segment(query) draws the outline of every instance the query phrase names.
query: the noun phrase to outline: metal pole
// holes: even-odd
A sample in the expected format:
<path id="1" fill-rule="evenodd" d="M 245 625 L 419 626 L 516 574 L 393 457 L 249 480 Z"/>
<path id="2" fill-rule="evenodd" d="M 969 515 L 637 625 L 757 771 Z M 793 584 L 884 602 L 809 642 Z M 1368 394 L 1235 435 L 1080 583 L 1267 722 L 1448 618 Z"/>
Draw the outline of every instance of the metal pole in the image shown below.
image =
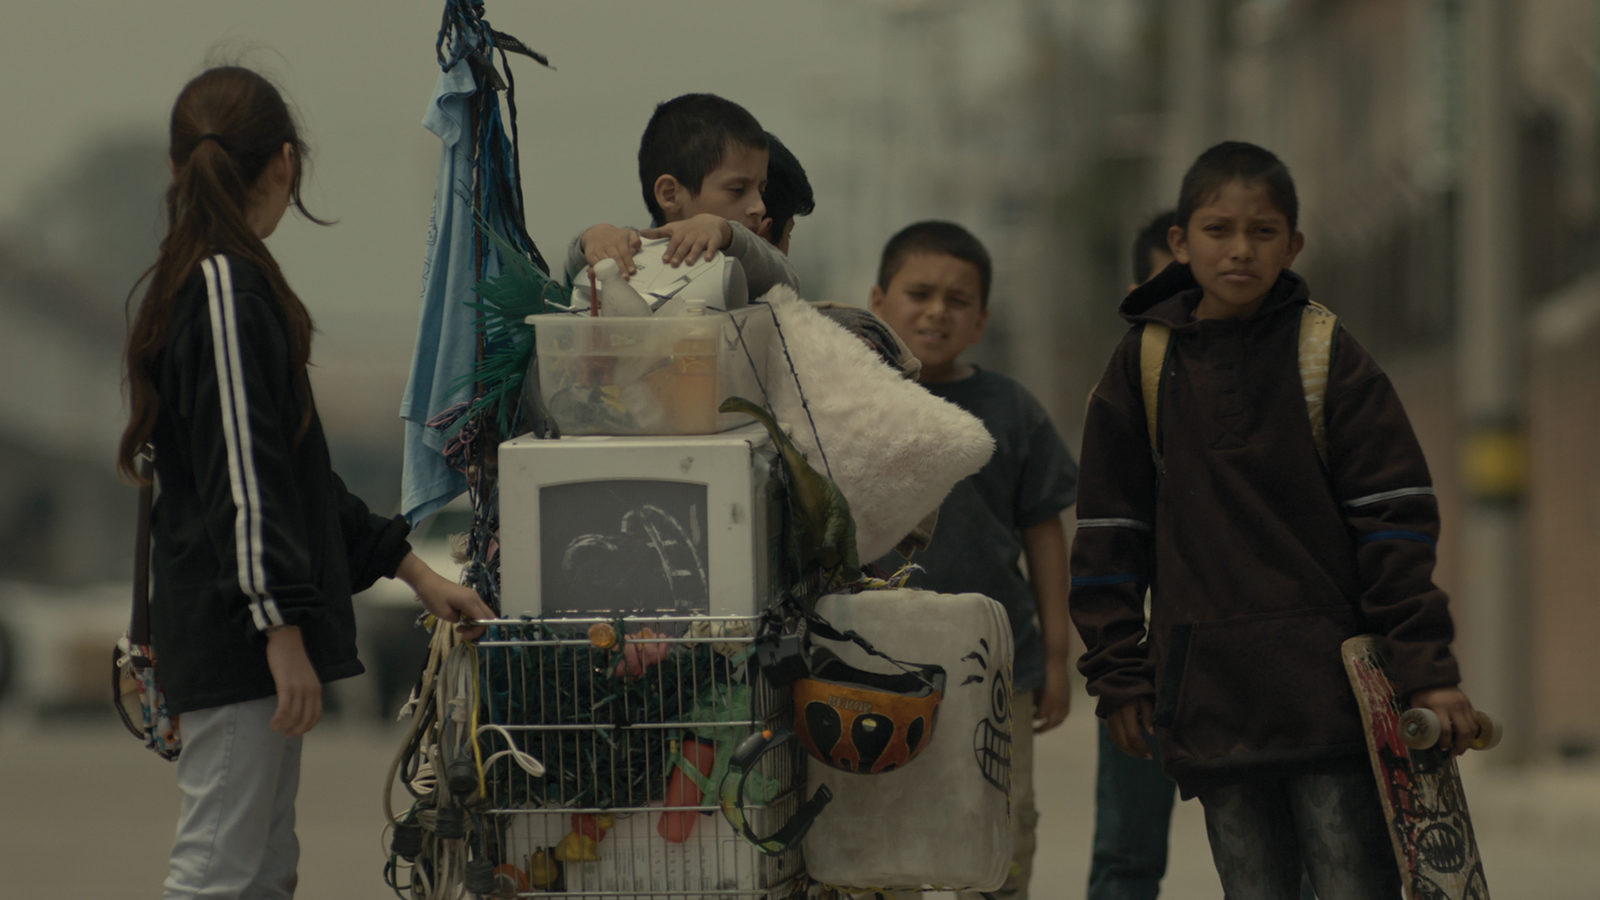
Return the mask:
<path id="1" fill-rule="evenodd" d="M 1515 201 L 1515 120 L 1510 105 L 1510 18 L 1505 0 L 1466 0 L 1463 35 L 1467 85 L 1458 267 L 1460 290 L 1457 373 L 1464 440 L 1462 461 L 1465 513 L 1461 526 L 1462 583 L 1459 592 L 1463 686 L 1476 706 L 1503 720 L 1505 736 L 1500 747 L 1487 757 L 1501 764 L 1519 764 L 1526 759 L 1531 728 L 1528 641 L 1523 514 L 1525 489 L 1524 412 L 1524 328 L 1514 224 L 1520 212 Z"/>
<path id="2" fill-rule="evenodd" d="M 1223 121 L 1221 96 L 1219 13 L 1216 0 L 1168 0 L 1163 14 L 1167 23 L 1168 47 L 1166 131 L 1162 145 L 1161 173 L 1173 184 L 1172 196 L 1176 197 L 1178 180 L 1200 153 L 1223 138 L 1227 124 Z"/>

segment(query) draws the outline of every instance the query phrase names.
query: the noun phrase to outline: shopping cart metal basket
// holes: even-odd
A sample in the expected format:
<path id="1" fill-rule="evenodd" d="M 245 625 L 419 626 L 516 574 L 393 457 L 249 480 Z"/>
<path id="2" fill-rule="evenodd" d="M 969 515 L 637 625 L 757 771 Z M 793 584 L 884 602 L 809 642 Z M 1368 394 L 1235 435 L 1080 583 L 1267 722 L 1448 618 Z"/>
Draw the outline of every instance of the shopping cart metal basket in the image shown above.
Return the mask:
<path id="1" fill-rule="evenodd" d="M 476 648 L 478 758 L 480 762 L 484 829 L 503 893 L 514 885 L 516 896 L 639 898 L 787 898 L 802 890 L 803 868 L 798 846 L 772 854 L 757 849 L 719 813 L 718 791 L 736 745 L 755 730 L 782 727 L 793 717 L 788 693 L 765 684 L 750 661 L 758 620 L 752 616 L 503 620 L 492 624 Z M 761 758 L 745 777 L 743 814 L 755 834 L 770 834 L 797 812 L 804 784 L 802 752 L 793 743 Z M 537 777 L 499 751 L 514 749 L 538 759 L 545 771 Z"/>

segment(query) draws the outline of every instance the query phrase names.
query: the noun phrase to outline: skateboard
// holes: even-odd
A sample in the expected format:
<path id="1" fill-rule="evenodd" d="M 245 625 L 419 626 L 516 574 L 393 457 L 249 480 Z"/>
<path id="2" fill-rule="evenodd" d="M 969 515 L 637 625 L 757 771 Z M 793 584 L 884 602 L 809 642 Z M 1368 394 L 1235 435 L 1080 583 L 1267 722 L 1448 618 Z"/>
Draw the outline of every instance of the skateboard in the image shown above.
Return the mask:
<path id="1" fill-rule="evenodd" d="M 1342 660 L 1360 708 L 1367 746 L 1406 898 L 1413 900 L 1488 900 L 1489 894 L 1456 761 L 1451 755 L 1436 749 L 1440 724 L 1430 709 L 1405 709 L 1388 675 L 1386 657 L 1380 637 L 1361 634 L 1342 642 Z M 1499 742 L 1499 725 L 1479 712 L 1480 732 L 1473 749 L 1488 749 Z"/>

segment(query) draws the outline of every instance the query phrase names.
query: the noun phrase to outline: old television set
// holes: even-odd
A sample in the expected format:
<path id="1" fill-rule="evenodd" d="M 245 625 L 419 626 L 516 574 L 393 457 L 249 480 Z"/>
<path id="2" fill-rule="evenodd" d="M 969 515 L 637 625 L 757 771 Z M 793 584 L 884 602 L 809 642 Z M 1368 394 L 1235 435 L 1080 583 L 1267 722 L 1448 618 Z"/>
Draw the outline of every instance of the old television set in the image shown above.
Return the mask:
<path id="1" fill-rule="evenodd" d="M 751 425 L 711 435 L 631 436 L 579 436 L 548 440 L 522 436 L 502 443 L 499 452 L 500 572 L 503 615 L 553 618 L 633 616 L 754 616 L 773 602 L 781 591 L 784 501 L 776 454 L 764 429 Z"/>

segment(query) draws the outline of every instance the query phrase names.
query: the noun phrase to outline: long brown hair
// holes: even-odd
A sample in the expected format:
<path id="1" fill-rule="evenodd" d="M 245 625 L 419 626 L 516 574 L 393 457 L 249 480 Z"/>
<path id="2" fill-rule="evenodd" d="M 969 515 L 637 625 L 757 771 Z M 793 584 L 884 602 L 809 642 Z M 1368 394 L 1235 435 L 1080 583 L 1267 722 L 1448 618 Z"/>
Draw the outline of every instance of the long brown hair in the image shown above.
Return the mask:
<path id="1" fill-rule="evenodd" d="M 313 327 L 308 311 L 285 281 L 277 264 L 248 221 L 251 194 L 267 165 L 288 143 L 293 159 L 291 205 L 312 222 L 330 224 L 308 213 L 300 196 L 300 180 L 307 152 L 288 107 L 278 90 L 258 73 L 235 65 L 210 68 L 187 83 L 173 106 L 169 129 L 169 157 L 174 177 L 165 197 L 167 229 L 154 264 L 139 279 L 149 283 L 130 325 L 125 351 L 125 385 L 130 407 L 129 420 L 119 443 L 117 469 L 126 479 L 138 482 L 137 457 L 153 431 L 160 400 L 156 390 L 156 363 L 167 342 L 176 297 L 195 268 L 209 256 L 224 252 L 252 263 L 263 272 L 283 313 L 301 420 L 297 441 L 309 426 L 311 411 L 310 387 L 306 373 Z"/>

